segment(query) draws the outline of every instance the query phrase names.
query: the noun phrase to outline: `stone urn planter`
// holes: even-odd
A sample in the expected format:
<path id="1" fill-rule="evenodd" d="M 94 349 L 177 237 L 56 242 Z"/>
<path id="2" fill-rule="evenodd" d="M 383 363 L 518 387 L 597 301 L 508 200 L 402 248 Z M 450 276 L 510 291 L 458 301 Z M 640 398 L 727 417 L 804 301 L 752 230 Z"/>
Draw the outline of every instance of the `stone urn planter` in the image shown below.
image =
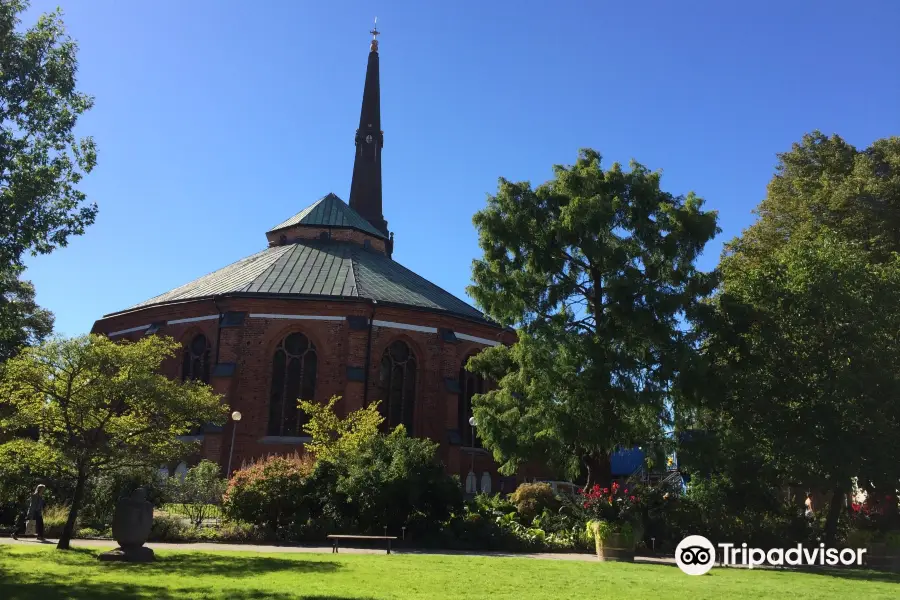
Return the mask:
<path id="1" fill-rule="evenodd" d="M 113 519 L 112 530 L 114 539 L 120 546 L 114 550 L 103 553 L 97 558 L 101 560 L 109 560 L 135 562 L 149 562 L 154 560 L 154 555 L 152 550 L 143 546 L 149 536 L 153 520 L 153 505 L 146 498 L 146 494 L 144 488 L 139 488 L 129 497 L 120 499 L 117 504 Z"/>
<path id="2" fill-rule="evenodd" d="M 600 561 L 634 562 L 635 554 L 635 532 L 630 524 L 620 524 L 601 521 L 594 521 L 588 524 L 588 528 L 594 535 L 597 556 Z"/>

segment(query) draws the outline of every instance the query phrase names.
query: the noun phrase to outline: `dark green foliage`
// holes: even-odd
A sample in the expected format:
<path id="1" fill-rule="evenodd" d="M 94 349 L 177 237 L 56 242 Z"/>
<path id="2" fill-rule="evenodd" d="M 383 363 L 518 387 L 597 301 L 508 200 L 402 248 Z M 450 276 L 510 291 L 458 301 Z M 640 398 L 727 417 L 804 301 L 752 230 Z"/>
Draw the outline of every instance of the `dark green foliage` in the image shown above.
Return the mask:
<path id="1" fill-rule="evenodd" d="M 406 525 L 413 534 L 435 527 L 461 505 L 462 497 L 459 481 L 445 474 L 443 467 L 435 458 L 436 444 L 426 439 L 408 437 L 401 428 L 389 434 L 370 437 L 354 452 L 343 453 L 332 463 L 335 472 L 333 502 L 337 500 L 336 512 L 342 515 L 356 531 L 376 533 L 383 532 L 384 526 L 394 533 Z"/>
<path id="2" fill-rule="evenodd" d="M 157 468 L 149 466 L 140 466 L 132 468 L 124 468 L 104 473 L 90 480 L 87 486 L 81 522 L 93 528 L 101 530 L 111 526 L 116 504 L 120 498 L 129 496 L 138 488 L 144 488 L 147 493 L 147 499 L 157 508 L 170 501 L 169 489 Z"/>
<path id="3" fill-rule="evenodd" d="M 604 172 L 597 152 L 584 149 L 574 167 L 555 166 L 555 178 L 533 190 L 529 184 L 501 180 L 497 194 L 488 198 L 488 206 L 474 216 L 484 256 L 473 264 L 474 285 L 468 291 L 491 317 L 503 324 L 519 326 L 518 342 L 513 347 L 491 347 L 470 360 L 468 368 L 498 382 L 498 388 L 473 399 L 481 437 L 508 474 L 530 459 L 548 462 L 576 477 L 586 468 L 588 481 L 609 481 L 609 455 L 618 444 L 653 446 L 664 443 L 663 427 L 670 419 L 666 404 L 670 381 L 691 358 L 692 349 L 678 319 L 693 310 L 698 300 L 713 291 L 714 278 L 695 269 L 694 263 L 707 241 L 717 233 L 716 214 L 702 209 L 704 201 L 692 194 L 682 198 L 660 190 L 660 175 L 634 162 L 626 172 L 617 163 Z"/>
<path id="4" fill-rule="evenodd" d="M 22 280 L 18 276 L 20 269 L 11 267 L 6 269 L 0 264 L 0 364 L 15 355 L 23 347 L 40 343 L 52 333 L 54 318 L 53 314 L 37 305 L 35 301 L 35 289 L 31 282 Z"/>

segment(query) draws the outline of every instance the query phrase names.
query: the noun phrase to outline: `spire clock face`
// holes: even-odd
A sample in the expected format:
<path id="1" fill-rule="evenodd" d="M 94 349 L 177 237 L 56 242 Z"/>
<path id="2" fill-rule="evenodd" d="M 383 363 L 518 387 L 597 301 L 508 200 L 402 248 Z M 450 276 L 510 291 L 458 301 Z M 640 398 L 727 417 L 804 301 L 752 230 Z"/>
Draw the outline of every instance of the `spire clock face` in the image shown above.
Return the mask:
<path id="1" fill-rule="evenodd" d="M 367 135 L 365 139 L 366 142 L 370 144 L 372 143 L 373 139 L 372 135 Z"/>

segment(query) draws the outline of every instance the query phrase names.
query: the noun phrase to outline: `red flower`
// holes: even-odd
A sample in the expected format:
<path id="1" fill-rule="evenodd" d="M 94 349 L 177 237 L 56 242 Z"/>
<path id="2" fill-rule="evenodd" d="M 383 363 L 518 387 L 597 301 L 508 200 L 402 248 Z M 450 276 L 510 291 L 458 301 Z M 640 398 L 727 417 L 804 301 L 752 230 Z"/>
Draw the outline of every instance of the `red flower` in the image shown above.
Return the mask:
<path id="1" fill-rule="evenodd" d="M 627 494 L 628 493 L 628 489 L 626 487 L 623 491 L 624 494 Z"/>
<path id="2" fill-rule="evenodd" d="M 613 482 L 612 485 L 612 489 L 615 490 L 619 487 L 617 482 Z"/>
<path id="3" fill-rule="evenodd" d="M 634 495 L 630 496 L 630 502 L 635 502 L 636 500 Z"/>
<path id="4" fill-rule="evenodd" d="M 604 494 L 608 494 L 609 492 L 609 488 L 603 488 L 602 493 Z"/>
<path id="5" fill-rule="evenodd" d="M 583 506 L 584 508 L 588 508 L 589 506 L 589 502 L 584 502 Z"/>

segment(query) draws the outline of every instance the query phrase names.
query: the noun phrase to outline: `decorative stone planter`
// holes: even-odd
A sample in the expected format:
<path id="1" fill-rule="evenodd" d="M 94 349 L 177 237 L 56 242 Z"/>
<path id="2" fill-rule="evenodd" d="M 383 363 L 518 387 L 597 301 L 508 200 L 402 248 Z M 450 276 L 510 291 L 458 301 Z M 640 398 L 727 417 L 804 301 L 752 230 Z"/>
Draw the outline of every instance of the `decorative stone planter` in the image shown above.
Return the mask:
<path id="1" fill-rule="evenodd" d="M 635 552 L 634 535 L 619 533 L 612 533 L 601 539 L 599 535 L 595 534 L 596 553 L 599 560 L 606 561 L 634 562 Z"/>
<path id="2" fill-rule="evenodd" d="M 149 562 L 154 560 L 154 554 L 152 550 L 142 545 L 147 541 L 152 526 L 153 516 L 153 505 L 147 501 L 145 491 L 142 487 L 134 492 L 130 498 L 122 498 L 118 501 L 114 515 L 112 527 L 113 537 L 120 547 L 100 555 L 98 559 L 110 561 Z"/>

